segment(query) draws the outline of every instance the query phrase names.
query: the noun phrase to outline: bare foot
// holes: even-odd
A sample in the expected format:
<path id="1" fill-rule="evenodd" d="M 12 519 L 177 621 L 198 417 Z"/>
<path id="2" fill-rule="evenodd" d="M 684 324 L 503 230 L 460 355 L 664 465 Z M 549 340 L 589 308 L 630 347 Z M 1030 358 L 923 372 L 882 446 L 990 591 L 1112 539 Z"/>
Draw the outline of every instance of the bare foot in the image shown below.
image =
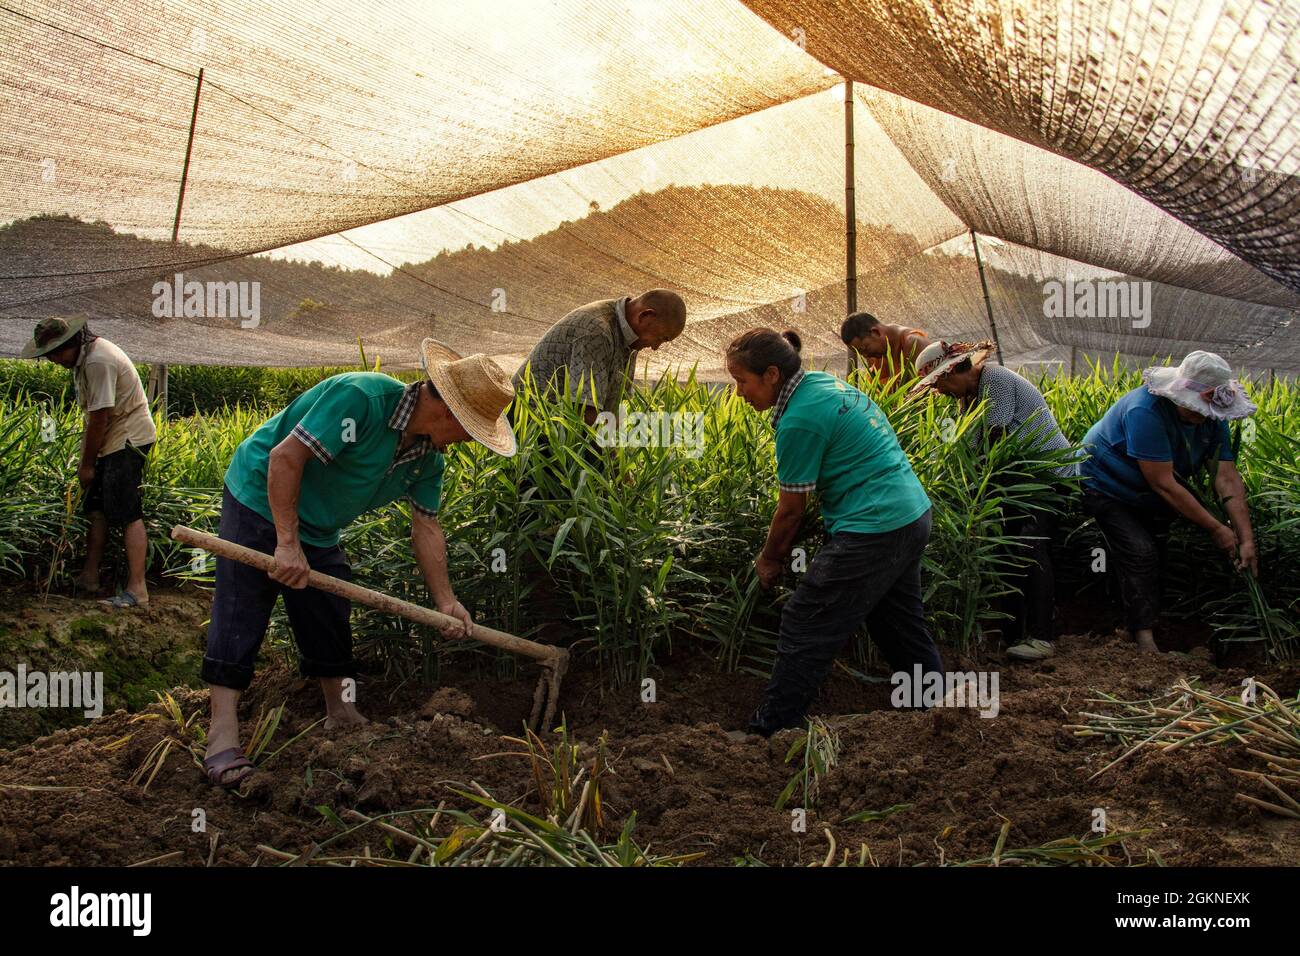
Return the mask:
<path id="1" fill-rule="evenodd" d="M 326 716 L 324 724 L 326 730 L 360 726 L 370 722 L 350 704 Z"/>
<path id="2" fill-rule="evenodd" d="M 1161 653 L 1152 636 L 1148 635 L 1139 635 L 1137 639 L 1137 646 L 1139 653 L 1148 654 L 1159 654 Z"/>

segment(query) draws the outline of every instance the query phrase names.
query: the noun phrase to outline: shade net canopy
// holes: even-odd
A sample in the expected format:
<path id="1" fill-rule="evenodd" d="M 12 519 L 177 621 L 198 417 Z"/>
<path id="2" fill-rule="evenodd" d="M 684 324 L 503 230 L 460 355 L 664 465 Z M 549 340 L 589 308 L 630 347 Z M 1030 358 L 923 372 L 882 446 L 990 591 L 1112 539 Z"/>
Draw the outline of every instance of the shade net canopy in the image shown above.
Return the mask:
<path id="1" fill-rule="evenodd" d="M 1300 128 L 1295 121 L 1300 103 L 1300 5 L 1290 0 L 845 0 L 748 0 L 747 5 L 782 31 L 798 37 L 810 53 L 848 78 L 897 94 L 1101 170 L 1291 288 L 1300 292 Z"/>
<path id="2" fill-rule="evenodd" d="M 812 363 L 843 369 L 838 327 L 845 314 L 845 87 L 827 65 L 853 77 L 857 307 L 949 339 L 998 337 L 1008 363 L 1059 363 L 1118 351 L 1139 360 L 1213 347 L 1242 369 L 1300 369 L 1295 260 L 1273 254 L 1294 228 L 1294 157 L 1294 77 L 1264 106 L 1252 101 L 1244 127 L 1219 109 L 1218 137 L 1251 172 L 1234 179 L 1209 160 L 1174 193 L 1154 190 L 1059 130 L 1088 118 L 1077 93 L 1101 83 L 1115 101 L 1108 142 L 1138 140 L 1178 161 L 1191 140 L 1166 145 L 1122 107 L 1142 72 L 1131 65 L 1099 78 L 1070 64 L 1097 59 L 1086 25 L 1112 17 L 1114 4 L 1051 5 L 966 4 L 964 20 L 945 7 L 924 23 L 887 7 L 824 4 L 781 5 L 714 2 L 520 4 L 515 7 L 428 3 L 203 4 L 166 2 L 84 8 L 65 4 L 0 5 L 0 94 L 8 124 L 0 133 L 0 351 L 16 354 L 40 315 L 81 314 L 140 361 L 275 365 L 344 364 L 377 357 L 387 366 L 410 365 L 425 334 L 516 367 L 550 324 L 581 303 L 662 286 L 680 291 L 689 306 L 686 333 L 640 362 L 647 376 L 697 366 L 705 378 L 723 377 L 721 351 L 734 335 L 757 324 L 800 329 Z M 996 97 L 956 96 L 951 65 L 979 66 L 938 46 L 931 64 L 906 45 L 946 22 L 957 50 L 984 43 L 994 8 L 1017 23 L 1077 30 L 1078 44 L 1053 43 L 1051 71 L 1014 42 L 999 69 L 1052 84 L 1038 135 L 1006 123 Z M 1150 84 L 1188 80 L 1178 97 L 1216 102 L 1225 93 L 1183 63 L 1221 54 L 1220 77 L 1270 92 L 1294 49 L 1286 15 L 1257 25 L 1254 13 L 1234 7 L 1202 22 L 1214 42 L 1160 46 L 1145 100 L 1159 105 Z M 1226 205 L 1211 216 L 1188 215 L 1214 169 Z M 195 129 L 177 242 L 172 236 L 192 114 Z M 1224 23 L 1239 25 L 1251 48 L 1220 42 Z M 186 308 L 188 282 L 205 290 L 196 308 Z M 1254 202 L 1228 203 L 1249 178 Z M 870 27 L 890 54 L 857 33 Z"/>

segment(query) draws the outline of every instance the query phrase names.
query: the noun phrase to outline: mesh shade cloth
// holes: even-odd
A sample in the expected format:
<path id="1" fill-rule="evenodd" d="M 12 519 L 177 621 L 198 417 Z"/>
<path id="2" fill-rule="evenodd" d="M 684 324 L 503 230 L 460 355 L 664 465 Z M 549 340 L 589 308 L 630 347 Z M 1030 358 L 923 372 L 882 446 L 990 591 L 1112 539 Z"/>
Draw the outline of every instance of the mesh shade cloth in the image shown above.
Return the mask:
<path id="1" fill-rule="evenodd" d="M 244 345 L 229 360 L 252 364 L 318 364 L 339 351 L 317 345 L 343 342 L 355 357 L 357 336 L 387 363 L 413 362 L 414 340 L 432 334 L 463 351 L 484 351 L 512 367 L 524 358 L 540 335 L 563 314 L 583 302 L 663 286 L 679 290 L 687 300 L 691 333 L 650 358 L 656 372 L 669 363 L 717 363 L 727 339 L 715 329 L 734 327 L 756 309 L 812 316 L 823 331 L 838 330 L 844 302 L 843 88 L 826 91 L 638 150 L 374 227 L 376 249 L 391 263 L 402 260 L 401 244 L 456 247 L 467 241 L 494 243 L 401 264 L 401 270 L 383 278 L 364 271 L 342 274 L 263 257 L 249 257 L 184 271 L 185 280 L 260 283 L 262 323 L 242 333 Z M 965 226 L 930 190 L 866 110 L 857 110 L 856 138 L 875 158 L 875 176 L 858 184 L 857 253 L 862 272 L 918 308 L 926 301 L 926 279 L 888 269 L 964 232 Z M 140 360 L 195 361 L 186 356 L 187 328 L 205 324 L 230 330 L 232 319 L 160 321 L 151 314 L 153 275 L 148 279 L 10 310 L 0 327 L 6 351 L 20 347 L 35 315 L 71 312 L 113 319 L 138 318 L 138 328 L 122 327 L 123 347 Z M 58 248 L 72 264 L 80 244 L 96 239 L 120 245 L 123 260 L 154 256 L 151 243 L 68 221 L 45 221 L 11 229 L 11 244 L 0 233 L 0 262 L 10 249 Z M 795 313 L 791 305 L 802 292 L 815 293 L 808 313 Z"/>
<path id="2" fill-rule="evenodd" d="M 1024 143 L 890 94 L 867 92 L 860 97 L 933 192 L 975 231 L 1072 259 L 1216 295 L 1287 308 L 1300 306 L 1300 297 L 1165 212 L 1098 172 Z"/>
<path id="3" fill-rule="evenodd" d="M 1057 357 L 1066 358 L 1072 346 L 1097 357 L 1118 353 L 1140 359 L 1178 360 L 1194 347 L 1217 352 L 1237 368 L 1257 370 L 1294 370 L 1300 367 L 1300 340 L 1291 311 L 1150 281 L 1141 292 L 1146 303 L 1143 316 L 1087 315 L 1045 316 L 1044 284 L 1050 281 L 1061 283 L 1060 292 L 1069 295 L 1064 283 L 1073 280 L 1076 288 L 1084 283 L 1123 282 L 1131 289 L 1144 278 L 1103 269 L 1006 242 L 993 246 L 981 241 L 981 252 L 987 259 L 992 307 L 1005 348 L 1008 329 L 1018 335 L 1016 352 L 1030 352 L 1035 339 L 1045 345 L 1059 346 Z"/>
<path id="4" fill-rule="evenodd" d="M 844 368 L 838 328 L 844 314 L 844 88 L 793 41 L 802 38 L 766 4 L 753 4 L 785 37 L 736 2 L 673 0 L 647 12 L 640 5 L 559 3 L 534 33 L 494 35 L 472 14 L 445 6 L 383 2 L 358 15 L 340 1 L 296 14 L 286 3 L 258 13 L 235 3 L 115 4 L 112 18 L 59 5 L 0 6 L 0 29 L 16 41 L 0 58 L 0 98 L 16 125 L 0 134 L 0 216 L 18 219 L 0 233 L 0 352 L 16 354 L 41 314 L 84 314 L 139 361 L 272 365 L 353 363 L 358 339 L 387 365 L 411 366 L 419 337 L 432 334 L 464 352 L 485 351 L 513 370 L 552 322 L 580 303 L 657 286 L 679 290 L 691 318 L 684 336 L 641 361 L 650 375 L 697 363 L 707 378 L 722 376 L 721 351 L 732 336 L 756 324 L 799 328 L 813 363 Z M 1063 360 L 1073 349 L 1164 356 L 1212 343 L 1242 367 L 1298 369 L 1295 277 L 1208 238 L 1206 224 L 1123 188 L 1098 153 L 1074 158 L 1050 137 L 996 131 L 1004 98 L 985 97 L 986 118 L 958 119 L 983 101 L 968 93 L 936 110 L 882 89 L 858 89 L 855 112 L 858 308 L 950 340 L 988 337 L 989 321 L 969 230 L 978 232 L 997 331 L 1007 362 Z M 961 85 L 931 74 L 956 54 L 939 46 L 924 63 L 902 53 L 910 20 L 892 6 L 872 43 L 850 30 L 818 30 L 812 16 L 837 6 L 803 4 L 808 50 L 829 64 L 828 42 L 848 64 L 906 62 L 890 80 L 920 98 Z M 1082 277 L 1151 283 L 1151 324 L 1045 316 L 1047 283 Z M 152 284 L 180 270 L 188 281 L 258 284 L 262 319 L 251 329 L 230 316 L 157 317 Z M 169 241 L 198 64 L 207 66 L 179 245 Z M 1256 78 L 1275 76 L 1276 64 L 1258 35 L 1247 55 L 1232 46 L 1221 58 Z M 1290 134 L 1261 122 L 1241 144 L 1265 157 Z M 1102 80 L 1043 73 L 1072 92 Z M 243 254 L 343 231 L 266 257 Z M 1071 122 L 1101 122 L 1072 99 Z M 952 34 L 958 52 L 991 39 Z M 392 274 L 341 270 L 360 261 Z M 1054 113 L 1043 129 L 1068 129 Z M 1288 109 L 1280 94 L 1265 113 Z"/>
<path id="5" fill-rule="evenodd" d="M 445 203 L 634 149 L 804 95 L 834 83 L 816 63 L 732 0 L 679 0 L 651 5 L 613 0 L 494 1 L 487 17 L 484 5 L 401 0 L 361 5 L 349 0 L 265 4 L 225 0 L 118 0 L 97 10 L 84 3 L 9 2 L 0 7 L 0 106 L 6 119 L 0 181 L 0 220 L 31 215 L 33 211 L 64 212 L 158 240 L 171 237 L 199 67 L 205 70 L 179 238 L 214 250 L 157 251 L 149 261 L 124 261 L 92 244 L 78 249 L 76 276 L 37 260 L 6 263 L 0 283 L 0 306 L 57 296 L 171 267 L 264 250 Z"/>
<path id="6" fill-rule="evenodd" d="M 784 33 L 801 39 L 809 53 L 846 77 L 911 99 L 1098 169 L 1195 228 L 1293 290 L 1300 291 L 1300 155 L 1297 150 L 1300 58 L 1300 9 L 1290 0 L 1148 0 L 777 0 L 746 0 L 746 4 Z"/>

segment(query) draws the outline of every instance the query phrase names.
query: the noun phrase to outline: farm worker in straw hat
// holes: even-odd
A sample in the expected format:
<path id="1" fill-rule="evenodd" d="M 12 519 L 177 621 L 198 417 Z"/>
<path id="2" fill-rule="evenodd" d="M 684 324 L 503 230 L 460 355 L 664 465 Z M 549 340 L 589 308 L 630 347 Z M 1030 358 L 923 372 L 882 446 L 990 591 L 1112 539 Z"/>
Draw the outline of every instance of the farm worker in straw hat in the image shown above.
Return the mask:
<path id="1" fill-rule="evenodd" d="M 847 317 L 841 325 L 840 337 L 843 343 L 861 356 L 869 367 L 884 374 L 887 387 L 892 388 L 913 374 L 917 355 L 931 343 L 925 332 L 910 327 L 883 323 L 867 312 L 855 312 Z"/>
<path id="2" fill-rule="evenodd" d="M 1083 510 L 1097 521 L 1116 567 L 1130 632 L 1143 652 L 1158 652 L 1153 633 L 1159 615 L 1160 577 L 1171 521 L 1179 515 L 1207 530 L 1217 547 L 1235 560 L 1236 567 L 1258 574 L 1258 559 L 1242 480 L 1234 463 L 1236 455 L 1226 422 L 1248 416 L 1256 410 L 1223 357 L 1200 350 L 1189 353 L 1178 367 L 1150 367 L 1143 372 L 1144 383 L 1121 397 L 1088 432 L 1082 443 L 1091 456 L 1080 467 L 1084 479 Z M 1212 473 L 1215 491 L 1223 501 L 1230 524 L 1219 522 L 1188 487 L 1188 480 L 1204 468 Z"/>
<path id="3" fill-rule="evenodd" d="M 963 411 L 981 401 L 987 402 L 982 431 L 976 429 L 969 438 L 972 448 L 984 437 L 990 444 L 1009 434 L 1025 437 L 1035 449 L 1047 451 L 1071 448 L 1042 395 L 1032 383 L 1004 366 L 986 362 L 996 349 L 992 342 L 968 343 L 934 342 L 917 355 L 916 366 L 920 379 L 913 388 L 913 395 L 930 389 L 956 400 Z M 1056 513 L 1045 509 L 1026 509 L 1004 514 L 1006 534 L 1021 538 L 1028 547 L 1029 564 L 1021 576 L 1021 588 L 1004 599 L 1003 610 L 1011 616 L 1002 635 L 1009 657 L 1021 660 L 1040 660 L 1053 655 L 1055 589 L 1051 550 L 1058 526 Z M 1072 461 L 1056 469 L 1060 478 L 1076 476 L 1078 465 Z"/>
<path id="4" fill-rule="evenodd" d="M 818 492 L 828 537 L 782 610 L 777 660 L 764 700 L 750 720 L 749 730 L 767 736 L 780 729 L 802 725 L 808 708 L 839 652 L 866 621 L 871 637 L 895 672 L 910 672 L 916 664 L 926 672 L 942 672 L 942 661 L 925 622 L 920 575 L 921 559 L 931 530 L 931 505 L 883 412 L 864 392 L 825 372 L 801 370 L 799 335 L 758 327 L 735 338 L 726 349 L 727 370 L 736 382 L 736 392 L 758 411 L 772 409 L 780 494 L 765 546 L 755 562 L 761 586 L 772 587 L 788 565 L 810 493 Z"/>
<path id="5" fill-rule="evenodd" d="M 305 586 L 311 570 L 350 580 L 350 566 L 338 543 L 341 530 L 361 514 L 405 496 L 411 505 L 413 553 L 438 609 L 462 622 L 445 633 L 469 636 L 473 625 L 469 614 L 456 597 L 448 577 L 446 543 L 438 520 L 445 450 L 451 443 L 476 440 L 500 455 L 514 456 L 516 439 L 503 413 L 514 394 L 504 370 L 481 354 L 463 358 L 431 338 L 420 344 L 424 377 L 408 385 L 381 373 L 359 372 L 334 375 L 305 392 L 240 444 L 226 473 L 219 536 L 274 556 L 277 570 L 270 575 L 237 562 L 217 558 L 214 597 L 202 676 L 211 686 L 212 717 L 204 766 L 211 783 L 231 787 L 253 771 L 238 741 L 237 701 L 253 677 L 253 665 L 277 597 L 281 594 L 300 655 L 302 676 L 318 678 L 325 697 L 327 727 L 364 722 L 344 690 L 344 679 L 353 673 L 349 601 Z"/>
<path id="6" fill-rule="evenodd" d="M 77 403 L 86 412 L 78 477 L 85 495 L 83 508 L 90 520 L 86 561 L 75 583 L 76 589 L 94 595 L 99 591 L 100 563 L 110 527 L 122 527 L 129 574 L 124 588 L 104 603 L 119 608 L 145 606 L 149 601 L 145 575 L 148 544 L 139 489 L 147 456 L 157 436 L 140 376 L 126 353 L 110 341 L 92 333 L 83 319 L 50 317 L 37 323 L 32 341 L 21 351 L 24 358 L 44 357 L 72 371 Z"/>

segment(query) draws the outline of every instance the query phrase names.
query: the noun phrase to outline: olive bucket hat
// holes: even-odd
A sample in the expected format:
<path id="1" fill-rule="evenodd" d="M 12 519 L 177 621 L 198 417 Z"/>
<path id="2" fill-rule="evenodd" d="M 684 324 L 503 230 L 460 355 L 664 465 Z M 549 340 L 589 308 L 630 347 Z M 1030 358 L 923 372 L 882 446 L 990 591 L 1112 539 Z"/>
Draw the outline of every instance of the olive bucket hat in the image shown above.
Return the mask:
<path id="1" fill-rule="evenodd" d="M 59 348 L 85 327 L 87 321 L 83 318 L 66 319 L 59 317 L 49 317 L 39 321 L 35 328 L 32 340 L 25 345 L 21 353 L 21 358 L 37 358 L 42 357 Z"/>

